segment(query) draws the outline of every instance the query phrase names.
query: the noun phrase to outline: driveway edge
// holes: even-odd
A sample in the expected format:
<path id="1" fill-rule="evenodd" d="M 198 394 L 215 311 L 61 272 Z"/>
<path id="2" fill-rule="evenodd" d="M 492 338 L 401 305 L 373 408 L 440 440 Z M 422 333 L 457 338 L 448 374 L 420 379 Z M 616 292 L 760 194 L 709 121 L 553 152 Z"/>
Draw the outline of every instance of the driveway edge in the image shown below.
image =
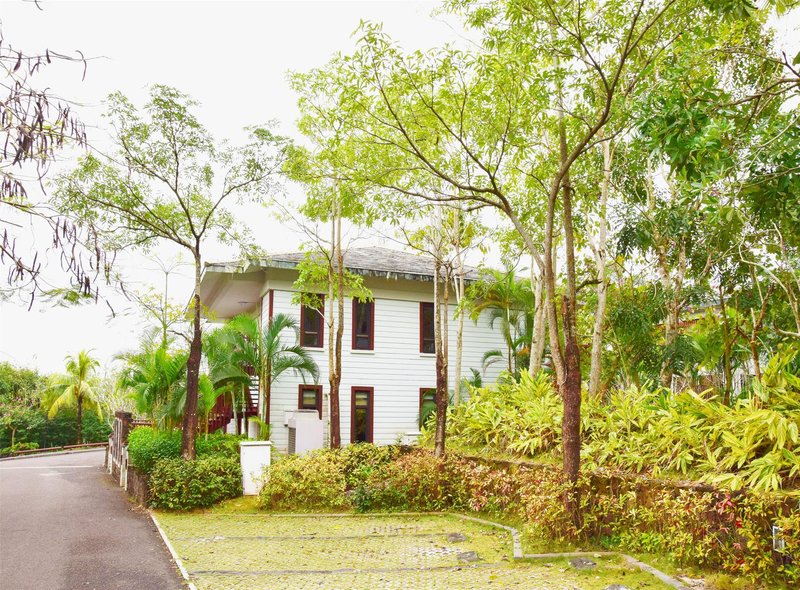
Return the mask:
<path id="1" fill-rule="evenodd" d="M 166 535 L 152 510 L 148 509 L 148 513 L 152 521 L 160 535 L 173 560 L 190 590 L 197 590 L 196 586 L 191 581 L 189 575 L 180 558 Z"/>

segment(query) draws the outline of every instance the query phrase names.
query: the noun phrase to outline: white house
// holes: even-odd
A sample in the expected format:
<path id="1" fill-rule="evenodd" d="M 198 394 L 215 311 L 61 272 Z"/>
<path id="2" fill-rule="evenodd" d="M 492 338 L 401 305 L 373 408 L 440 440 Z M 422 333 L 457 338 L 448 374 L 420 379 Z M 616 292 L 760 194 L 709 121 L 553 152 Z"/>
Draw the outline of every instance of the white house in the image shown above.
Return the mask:
<path id="1" fill-rule="evenodd" d="M 430 403 L 435 385 L 435 358 L 433 344 L 433 264 L 432 259 L 375 246 L 347 250 L 344 264 L 349 270 L 362 276 L 374 299 L 368 303 L 346 300 L 345 307 L 340 396 L 342 442 L 368 441 L 378 444 L 393 443 L 418 430 L 422 405 Z M 266 323 L 273 314 L 283 313 L 295 316 L 300 324 L 300 342 L 312 355 L 320 369 L 319 383 L 303 383 L 300 377 L 287 371 L 273 384 L 270 406 L 267 410 L 274 447 L 285 452 L 289 444 L 289 429 L 284 423 L 285 413 L 299 409 L 316 409 L 324 423 L 328 421 L 324 392 L 328 391 L 328 359 L 326 327 L 319 313 L 292 303 L 298 263 L 303 259 L 303 252 L 271 256 L 256 263 L 212 263 L 205 266 L 200 289 L 201 300 L 210 319 L 222 321 L 241 313 L 252 313 Z M 500 330 L 490 328 L 487 316 L 481 316 L 477 323 L 467 318 L 464 325 L 462 375 L 470 375 L 470 368 L 481 369 L 482 356 L 488 350 L 505 348 Z M 450 310 L 450 384 L 454 382 L 456 325 L 454 303 Z M 484 382 L 493 382 L 501 369 L 495 364 L 484 376 Z M 467 277 L 474 280 L 477 276 L 475 269 L 469 268 Z"/>

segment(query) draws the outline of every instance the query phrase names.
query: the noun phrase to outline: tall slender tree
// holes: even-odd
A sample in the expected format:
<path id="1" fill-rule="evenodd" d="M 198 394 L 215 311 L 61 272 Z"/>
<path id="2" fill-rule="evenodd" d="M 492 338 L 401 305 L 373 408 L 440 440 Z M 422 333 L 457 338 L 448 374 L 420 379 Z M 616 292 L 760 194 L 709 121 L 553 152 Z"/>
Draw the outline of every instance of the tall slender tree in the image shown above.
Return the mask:
<path id="1" fill-rule="evenodd" d="M 284 141 L 265 128 L 251 128 L 250 142 L 235 149 L 220 146 L 195 116 L 197 103 L 174 88 L 158 85 L 151 89 L 150 98 L 141 111 L 119 92 L 108 98 L 108 118 L 112 131 L 115 150 L 111 157 L 87 155 L 73 172 L 60 177 L 56 193 L 59 208 L 96 227 L 106 245 L 112 249 L 150 247 L 160 241 L 170 242 L 187 251 L 194 266 L 194 293 L 192 299 L 192 323 L 187 374 L 187 397 L 183 420 L 182 456 L 187 460 L 195 457 L 195 439 L 198 425 L 197 414 L 198 384 L 202 352 L 200 281 L 202 272 L 204 247 L 210 238 L 247 247 L 249 241 L 245 230 L 224 207 L 233 198 L 250 195 L 260 199 L 271 190 L 274 175 L 282 165 Z"/>

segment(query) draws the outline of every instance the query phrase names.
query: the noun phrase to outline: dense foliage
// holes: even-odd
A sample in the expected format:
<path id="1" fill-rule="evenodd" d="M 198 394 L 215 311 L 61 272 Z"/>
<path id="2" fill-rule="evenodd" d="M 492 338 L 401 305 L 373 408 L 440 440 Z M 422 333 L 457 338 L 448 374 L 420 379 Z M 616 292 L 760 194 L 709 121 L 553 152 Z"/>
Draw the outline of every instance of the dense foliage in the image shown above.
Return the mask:
<path id="1" fill-rule="evenodd" d="M 48 410 L 42 404 L 42 398 L 48 384 L 48 378 L 31 369 L 22 368 L 3 362 L 0 366 L 0 455 L 8 454 L 13 450 L 23 450 L 61 446 L 75 444 L 78 435 L 76 407 L 66 407 L 48 420 Z M 110 428 L 106 421 L 94 412 L 83 414 L 81 421 L 81 429 L 84 442 L 102 442 L 108 439 Z"/>
<path id="2" fill-rule="evenodd" d="M 180 430 L 161 431 L 146 427 L 135 428 L 130 434 L 128 442 L 129 464 L 147 473 L 151 472 L 159 461 L 167 459 L 173 459 L 181 457 L 181 434 Z M 240 437 L 221 434 L 212 434 L 205 437 L 199 437 L 197 441 L 197 457 L 210 456 L 218 456 L 228 458 L 235 458 L 238 462 Z"/>
<path id="3" fill-rule="evenodd" d="M 726 404 L 712 391 L 699 393 L 689 390 L 676 394 L 662 388 L 632 387 L 611 392 L 606 400 L 586 398 L 582 421 L 583 443 L 582 454 L 589 467 L 680 476 L 691 475 L 732 490 L 747 488 L 764 491 L 795 487 L 800 479 L 800 381 L 792 366 L 798 349 L 787 349 L 772 359 L 765 369 L 762 386 L 730 405 Z M 519 383 L 513 381 L 475 390 L 471 399 L 454 409 L 449 421 L 451 442 L 470 448 L 480 448 L 489 452 L 531 457 L 555 455 L 560 447 L 561 404 L 548 376 L 541 374 L 534 378 L 523 372 Z"/>
<path id="4" fill-rule="evenodd" d="M 242 475 L 238 458 L 216 453 L 204 456 L 200 455 L 194 461 L 187 461 L 181 458 L 161 459 L 154 464 L 148 478 L 151 504 L 157 508 L 172 510 L 189 510 L 194 508 L 207 507 L 223 500 L 238 497 L 242 492 Z M 200 439 L 198 439 L 198 455 L 200 450 Z"/>
<path id="5" fill-rule="evenodd" d="M 353 503 L 364 510 L 373 505 L 365 488 L 372 477 L 385 473 L 385 468 L 398 456 L 398 448 L 360 443 L 338 449 L 321 450 L 304 455 L 291 455 L 283 457 L 269 468 L 269 480 L 260 493 L 259 502 L 262 507 L 270 509 L 303 510 L 349 508 Z"/>
<path id="6" fill-rule="evenodd" d="M 318 510 L 402 510 L 429 511 L 452 510 L 480 512 L 502 520 L 520 522 L 527 543 L 552 547 L 553 543 L 589 543 L 611 549 L 671 556 L 679 564 L 701 566 L 754 580 L 793 583 L 800 581 L 800 567 L 790 559 L 800 548 L 800 516 L 794 508 L 798 499 L 787 496 L 700 490 L 635 478 L 597 475 L 581 478 L 583 521 L 577 529 L 560 498 L 568 487 L 561 473 L 547 465 L 471 459 L 452 454 L 437 459 L 431 451 L 354 445 L 342 450 L 325 450 L 306 455 L 284 457 L 269 467 L 269 480 L 261 492 L 260 505 L 266 509 Z M 771 525 L 780 526 L 786 547 L 783 553 L 772 552 Z"/>

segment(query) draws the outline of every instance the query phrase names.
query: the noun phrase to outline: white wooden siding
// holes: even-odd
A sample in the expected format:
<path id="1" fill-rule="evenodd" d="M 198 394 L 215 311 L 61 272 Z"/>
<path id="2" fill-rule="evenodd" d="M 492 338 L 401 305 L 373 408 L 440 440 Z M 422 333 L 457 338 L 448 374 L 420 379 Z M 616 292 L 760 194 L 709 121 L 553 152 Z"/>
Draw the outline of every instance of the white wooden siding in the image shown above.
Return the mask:
<path id="1" fill-rule="evenodd" d="M 352 303 L 349 298 L 345 302 L 340 409 L 342 443 L 347 444 L 350 440 L 351 404 L 351 387 L 374 387 L 373 408 L 373 442 L 377 444 L 393 444 L 406 433 L 418 431 L 420 388 L 435 388 L 435 355 L 420 353 L 420 301 L 431 301 L 432 297 L 423 291 L 425 285 L 432 290 L 431 283 L 421 283 L 418 294 L 408 290 L 372 289 L 374 300 L 374 351 L 352 350 Z M 278 450 L 285 451 L 288 444 L 288 429 L 283 423 L 284 412 L 298 409 L 298 387 L 302 379 L 288 371 L 273 384 L 270 417 L 273 443 Z M 503 348 L 503 340 L 499 330 L 490 328 L 485 314 L 476 322 L 465 318 L 463 343 L 462 376 L 469 376 L 471 367 L 481 371 L 481 358 L 487 350 Z M 291 283 L 272 281 L 263 297 L 262 322 L 268 322 L 269 304 L 268 289 L 273 289 L 273 314 L 284 313 L 299 318 L 299 306 L 292 303 Z M 327 424 L 328 364 L 328 337 L 326 325 L 323 349 L 308 349 L 320 368 L 319 382 L 323 387 L 323 419 Z M 451 305 L 449 383 L 453 389 L 457 323 L 454 316 L 456 307 Z M 494 383 L 501 369 L 501 363 L 489 368 L 484 376 L 484 383 Z"/>

